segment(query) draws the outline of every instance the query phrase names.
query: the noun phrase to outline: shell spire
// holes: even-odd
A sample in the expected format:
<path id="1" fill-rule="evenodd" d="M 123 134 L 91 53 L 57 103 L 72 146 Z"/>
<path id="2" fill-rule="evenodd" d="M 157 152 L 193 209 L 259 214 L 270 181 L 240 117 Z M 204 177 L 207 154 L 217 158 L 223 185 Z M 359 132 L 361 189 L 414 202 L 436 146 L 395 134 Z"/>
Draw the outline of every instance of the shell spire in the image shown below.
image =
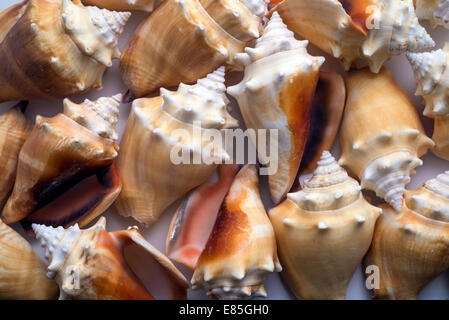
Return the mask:
<path id="1" fill-rule="evenodd" d="M 130 12 L 120 12 L 110 11 L 106 9 L 100 9 L 96 7 L 84 7 L 81 2 L 75 3 L 70 0 L 62 0 L 62 18 L 67 32 L 81 51 L 103 65 L 108 67 L 112 66 L 112 58 L 120 58 L 120 53 L 117 47 L 119 37 L 123 31 L 125 25 L 131 14 Z"/>
<path id="2" fill-rule="evenodd" d="M 74 103 L 67 98 L 63 100 L 64 108 L 64 114 L 81 125 L 93 131 L 102 137 L 110 139 L 114 141 L 118 139 L 118 135 L 116 131 L 116 127 L 119 117 L 119 109 L 122 98 L 122 94 L 117 94 L 111 97 L 102 97 L 94 101 L 87 99 L 85 99 L 83 103 L 79 104 Z"/>
<path id="3" fill-rule="evenodd" d="M 204 78 L 198 80 L 196 84 L 192 85 L 180 84 L 177 91 L 173 92 L 163 88 L 160 90 L 163 101 L 163 109 L 177 119 L 186 123 L 190 123 L 194 125 L 198 122 L 205 128 L 229 128 L 238 126 L 238 122 L 229 114 L 227 106 L 229 102 L 225 94 L 226 90 L 225 83 L 225 67 L 220 67 L 208 75 Z"/>
<path id="4" fill-rule="evenodd" d="M 247 47 L 245 49 L 245 54 L 238 54 L 237 59 L 246 66 L 253 62 L 276 53 L 296 49 L 300 49 L 305 51 L 309 41 L 299 41 L 294 38 L 294 33 L 288 29 L 277 12 L 274 12 L 271 18 L 268 22 L 261 37 L 256 40 L 255 48 Z M 324 58 L 320 59 L 324 62 Z"/>

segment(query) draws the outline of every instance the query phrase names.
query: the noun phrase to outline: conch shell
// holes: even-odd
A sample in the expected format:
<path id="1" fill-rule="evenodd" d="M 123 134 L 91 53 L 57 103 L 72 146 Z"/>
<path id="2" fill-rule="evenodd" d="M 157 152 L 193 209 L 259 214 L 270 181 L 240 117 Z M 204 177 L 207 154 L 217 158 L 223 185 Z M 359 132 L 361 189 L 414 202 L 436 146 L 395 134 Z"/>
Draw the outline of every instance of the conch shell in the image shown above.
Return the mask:
<path id="1" fill-rule="evenodd" d="M 375 191 L 378 196 L 385 199 L 395 210 L 400 210 L 405 186 L 410 180 L 410 176 L 414 174 L 416 167 L 422 165 L 422 161 L 419 157 L 426 153 L 427 149 L 433 147 L 434 143 L 425 134 L 416 109 L 409 97 L 396 83 L 391 74 L 384 67 L 379 74 L 374 74 L 366 69 L 349 73 L 346 80 L 346 84 L 348 92 L 346 105 L 340 137 L 340 145 L 342 149 L 342 155 L 339 163 L 349 168 L 352 173 L 360 178 L 362 188 Z"/>
<path id="2" fill-rule="evenodd" d="M 308 134 L 311 105 L 319 75 L 319 70 L 324 61 L 324 57 L 314 57 L 308 54 L 306 48 L 308 41 L 299 41 L 295 39 L 293 33 L 286 28 L 278 14 L 274 12 L 264 31 L 262 37 L 257 40 L 255 48 L 246 48 L 245 53 L 238 56 L 246 65 L 244 79 L 238 84 L 228 88 L 227 92 L 238 100 L 239 106 L 247 127 L 255 130 L 262 129 L 278 129 L 278 156 L 277 163 L 269 163 L 269 159 L 260 159 L 268 168 L 272 168 L 274 172 L 269 172 L 269 185 L 272 198 L 275 203 L 279 203 L 292 187 L 298 171 Z M 266 139 L 266 150 L 270 150 L 271 139 Z M 266 152 L 259 152 L 259 158 L 263 157 Z"/>
<path id="3" fill-rule="evenodd" d="M 0 181 L 0 207 L 2 209 L 13 188 L 16 175 L 16 171 L 19 153 L 22 146 L 31 129 L 30 123 L 26 119 L 23 113 L 28 103 L 23 101 L 2 115 L 0 117 L 0 176 L 2 177 Z"/>
<path id="4" fill-rule="evenodd" d="M 153 11 L 155 6 L 156 0 L 81 0 L 83 4 L 103 8 L 110 10 L 124 11 L 125 10 L 135 10 L 149 12 Z"/>
<path id="5" fill-rule="evenodd" d="M 142 97 L 151 93 L 162 87 L 168 87 L 177 85 L 181 82 L 186 83 L 193 83 L 198 79 L 206 75 L 225 63 L 230 67 L 237 68 L 235 58 L 237 54 L 242 52 L 247 41 L 258 38 L 262 23 L 262 19 L 254 14 L 239 0 L 165 0 L 139 27 L 128 42 L 121 59 L 120 68 L 123 79 L 134 97 Z"/>
<path id="6" fill-rule="evenodd" d="M 378 280 L 378 287 L 374 289 L 376 299 L 417 299 L 420 291 L 433 279 L 449 267 L 449 257 L 447 253 L 449 249 L 449 172 L 445 172 L 426 182 L 424 186 L 414 191 L 406 190 L 401 209 L 398 213 L 387 205 L 383 206 L 383 214 L 376 226 L 372 245 L 365 260 L 367 266 L 375 266 L 379 269 Z"/>
<path id="7" fill-rule="evenodd" d="M 349 177 L 344 169 L 340 167 L 328 151 L 324 151 L 312 178 L 305 181 L 304 189 L 295 193 L 290 193 L 282 204 L 270 210 L 269 215 L 273 225 L 276 235 L 281 263 L 284 269 L 283 274 L 287 283 L 298 298 L 309 299 L 344 299 L 348 285 L 357 267 L 370 246 L 376 221 L 381 212 L 379 208 L 374 207 L 365 200 L 361 192 L 361 188 L 356 180 Z"/>
<path id="8" fill-rule="evenodd" d="M 27 138 L 20 151 L 14 188 L 2 212 L 2 219 L 8 224 L 27 218 L 22 222 L 26 231 L 31 232 L 31 223 L 44 223 L 55 226 L 63 225 L 65 227 L 78 223 L 83 226 L 94 219 L 111 205 L 120 191 L 121 183 L 113 161 L 117 156 L 117 146 L 113 140 L 117 135 L 114 128 L 118 118 L 118 110 L 121 99 L 121 94 L 108 98 L 101 98 L 95 101 L 87 100 L 78 105 L 68 100 L 64 100 L 64 112 L 51 118 L 37 116 L 35 126 Z"/>
<path id="9" fill-rule="evenodd" d="M 219 179 L 215 182 L 206 182 L 193 190 L 183 201 L 173 216 L 167 236 L 166 243 L 166 254 L 171 259 L 181 263 L 194 270 L 198 260 L 206 245 L 213 228 L 223 201 L 231 186 L 238 171 L 238 165 L 221 165 L 218 170 L 219 172 Z"/>
<path id="10" fill-rule="evenodd" d="M 448 66 L 449 60 L 449 43 L 446 43 L 443 49 L 439 49 L 435 51 L 422 53 L 409 53 L 407 56 L 412 67 L 417 81 L 417 86 L 416 95 L 422 96 L 425 101 L 425 106 L 424 115 L 430 118 L 434 119 L 434 130 L 432 139 L 435 143 L 434 153 L 444 159 L 449 160 L 449 70 Z"/>
<path id="11" fill-rule="evenodd" d="M 120 53 L 117 47 L 117 41 L 130 15 L 130 12 L 114 12 L 94 7 L 83 7 L 79 0 L 29 0 L 9 8 L 0 14 L 0 54 L 2 58 L 0 62 L 0 102 L 11 100 L 25 100 L 41 98 L 60 98 L 102 87 L 102 76 L 107 67 L 112 65 L 111 59 L 120 57 Z"/>
<path id="12" fill-rule="evenodd" d="M 163 285 L 169 289 L 168 295 L 170 299 L 185 299 L 187 289 L 189 285 L 186 279 L 166 257 L 151 245 L 141 236 L 136 227 L 131 227 L 126 230 L 107 232 L 105 227 L 106 219 L 102 216 L 95 225 L 88 229 L 82 230 L 76 225 L 66 229 L 61 227 L 55 228 L 36 224 L 32 226 L 37 238 L 45 249 L 45 255 L 49 262 L 47 276 L 55 279 L 60 289 L 60 299 L 67 299 L 130 300 L 137 299 L 141 300 L 154 299 L 154 294 L 149 292 L 155 290 L 150 287 L 146 280 L 156 281 L 160 278 L 167 282 Z M 156 268 L 150 269 L 152 263 Z M 126 249 L 135 249 L 132 252 Z M 137 261 L 132 260 L 137 257 Z"/>
<path id="13" fill-rule="evenodd" d="M 278 12 L 289 28 L 324 51 L 341 60 L 347 70 L 355 62 L 363 61 L 368 63 L 371 71 L 377 73 L 385 61 L 389 59 L 394 55 L 398 55 L 408 51 L 417 51 L 435 46 L 434 42 L 426 31 L 419 23 L 411 0 L 285 0 L 272 9 Z"/>
<path id="14" fill-rule="evenodd" d="M 259 194 L 258 185 L 258 178 L 256 168 L 252 165 L 246 165 L 237 175 L 225 199 L 208 242 L 197 263 L 191 282 L 194 288 L 204 288 L 209 296 L 221 299 L 238 299 L 252 297 L 263 297 L 267 295 L 263 285 L 266 277 L 273 272 L 280 272 L 282 268 L 279 263 L 277 256 L 276 242 L 273 229 L 267 216 Z"/>
<path id="15" fill-rule="evenodd" d="M 449 30 L 449 1 L 445 0 L 414 0 L 414 2 L 417 18 L 424 20 L 428 20 L 433 28 L 437 26 L 442 26 Z"/>
<path id="16" fill-rule="evenodd" d="M 206 180 L 219 164 L 230 158 L 222 144 L 217 145 L 209 139 L 213 136 L 219 140 L 222 136 L 219 130 L 238 126 L 237 121 L 230 116 L 227 109 L 226 89 L 224 83 L 224 66 L 202 79 L 194 85 L 181 84 L 175 93 L 162 88 L 159 97 L 138 99 L 133 102 L 131 113 L 121 143 L 121 151 L 118 158 L 118 166 L 123 185 L 123 189 L 116 203 L 116 208 L 121 215 L 131 216 L 148 227 L 155 223 L 164 210 L 172 203 Z M 178 158 L 182 152 L 182 159 Z M 218 132 L 219 137 L 215 137 Z"/>
<path id="17" fill-rule="evenodd" d="M 0 299 L 4 300 L 17 299 L 24 300 L 35 299 L 40 300 L 57 298 L 58 290 L 56 283 L 46 277 L 45 265 L 34 252 L 29 243 L 11 228 L 0 220 Z"/>

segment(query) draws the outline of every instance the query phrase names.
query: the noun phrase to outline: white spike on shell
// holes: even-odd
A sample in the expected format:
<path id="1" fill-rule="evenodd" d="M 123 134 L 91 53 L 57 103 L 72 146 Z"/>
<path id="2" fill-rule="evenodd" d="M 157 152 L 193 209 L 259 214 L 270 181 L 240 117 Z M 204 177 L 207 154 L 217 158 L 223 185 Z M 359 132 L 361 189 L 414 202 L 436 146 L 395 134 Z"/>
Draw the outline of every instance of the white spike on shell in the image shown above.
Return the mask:
<path id="1" fill-rule="evenodd" d="M 198 80 L 196 84 L 192 85 L 180 84 L 177 92 L 172 92 L 163 88 L 161 90 L 161 95 L 164 101 L 162 108 L 169 114 L 180 121 L 185 123 L 189 123 L 193 124 L 199 121 L 202 127 L 207 128 L 233 127 L 237 126 L 237 122 L 229 116 L 227 106 L 229 102 L 225 94 L 226 90 L 224 83 L 225 68 L 221 67 L 204 78 Z"/>
<path id="2" fill-rule="evenodd" d="M 278 14 L 274 12 L 263 33 L 262 37 L 257 40 L 254 48 L 246 47 L 245 53 L 238 55 L 237 59 L 246 65 L 244 79 L 238 84 L 227 89 L 228 93 L 237 99 L 239 106 L 247 127 L 255 130 L 262 129 L 278 129 L 278 158 L 266 158 L 266 151 L 259 150 L 259 156 L 268 167 L 276 169 L 269 174 L 270 193 L 274 202 L 279 203 L 291 188 L 299 168 L 304 145 L 303 138 L 307 139 L 304 129 L 309 120 L 304 117 L 311 105 L 319 75 L 319 70 L 324 61 L 324 57 L 314 57 L 308 54 L 307 49 L 308 41 L 299 41 L 294 38 L 294 34 L 288 29 Z"/>
<path id="3" fill-rule="evenodd" d="M 285 0 L 273 9 L 278 11 L 291 30 L 296 32 L 325 51 L 342 60 L 346 69 L 350 68 L 353 62 L 360 60 L 367 61 L 372 72 L 378 73 L 384 62 L 393 56 L 408 51 L 418 51 L 422 49 L 433 47 L 435 43 L 427 32 L 419 23 L 415 13 L 412 0 L 374 0 L 370 2 L 364 2 L 366 17 L 359 26 L 346 11 L 341 2 L 337 0 Z M 349 6 L 353 5 L 357 7 L 358 3 L 352 4 L 349 0 Z"/>
<path id="4" fill-rule="evenodd" d="M 268 0 L 240 0 L 252 13 L 260 17 L 264 17 L 264 16 L 267 12 L 267 6 Z"/>
<path id="5" fill-rule="evenodd" d="M 418 18 L 424 20 L 428 20 L 433 28 L 438 26 L 442 26 L 449 29 L 449 0 L 414 0 L 416 12 Z"/>
<path id="6" fill-rule="evenodd" d="M 130 12 L 117 12 L 104 9 L 100 9 L 96 7 L 84 7 L 80 2 L 78 5 L 69 0 L 62 0 L 62 17 L 67 31 L 70 35 L 81 51 L 90 56 L 100 63 L 108 67 L 112 66 L 112 58 L 120 58 L 120 53 L 117 47 L 119 37 L 123 31 L 125 25 L 131 14 Z"/>
<path id="7" fill-rule="evenodd" d="M 375 224 L 381 210 L 371 205 L 364 199 L 357 181 L 349 177 L 345 170 L 341 168 L 329 152 L 325 150 L 312 177 L 306 181 L 303 189 L 295 193 L 287 194 L 287 200 L 278 206 L 270 210 L 269 215 L 276 233 L 281 263 L 284 269 L 284 276 L 298 298 L 309 299 L 344 299 L 348 285 L 357 267 L 370 246 Z"/>

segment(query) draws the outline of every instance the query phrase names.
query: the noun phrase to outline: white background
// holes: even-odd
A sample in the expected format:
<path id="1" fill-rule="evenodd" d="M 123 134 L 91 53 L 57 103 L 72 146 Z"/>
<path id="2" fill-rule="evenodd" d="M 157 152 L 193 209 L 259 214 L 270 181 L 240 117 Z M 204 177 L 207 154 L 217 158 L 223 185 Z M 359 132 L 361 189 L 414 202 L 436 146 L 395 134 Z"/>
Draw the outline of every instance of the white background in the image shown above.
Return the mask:
<path id="1" fill-rule="evenodd" d="M 414 97 L 415 87 L 415 82 L 411 68 L 405 57 L 401 56 L 394 58 L 386 64 L 399 83 L 414 101 L 421 115 L 423 109 L 421 97 Z M 75 102 L 81 102 L 86 98 L 93 100 L 102 96 L 110 96 L 117 93 L 124 93 L 127 89 L 122 82 L 118 66 L 118 60 L 113 65 L 105 74 L 103 80 L 103 89 L 85 94 L 72 97 Z M 430 153 L 423 157 L 424 165 L 418 169 L 407 189 L 416 189 L 427 180 L 446 170 L 449 170 L 449 163 Z M 139 228 L 147 240 L 163 252 L 165 252 L 165 240 L 172 213 L 176 208 L 177 202 L 167 210 L 156 224 L 150 229 Z M 446 272 L 430 283 L 421 293 L 420 299 L 449 299 L 449 272 Z M 31 102 L 26 112 L 27 117 L 34 120 L 36 115 L 52 116 L 62 111 L 62 101 L 35 100 Z M 269 299 L 295 299 L 287 287 L 282 282 L 278 274 L 272 274 L 267 279 L 265 285 Z M 361 266 L 359 267 L 352 280 L 348 290 L 347 299 L 370 299 L 370 292 L 365 289 Z M 130 225 L 136 225 L 136 221 L 130 218 L 124 218 L 118 215 L 113 207 L 106 211 L 107 227 L 109 231 L 123 229 Z M 138 25 L 147 15 L 146 13 L 133 13 L 121 39 L 119 47 L 123 49 L 129 37 Z M 445 40 L 449 40 L 449 31 L 440 27 L 433 31 L 427 23 L 423 23 L 437 44 L 437 48 L 442 47 Z M 343 72 L 340 65 L 332 58 L 310 45 L 309 50 L 312 55 L 324 55 L 327 60 L 322 70 Z M 131 104 L 122 104 L 120 112 L 120 121 L 118 125 L 118 130 L 121 135 L 125 127 Z M 267 210 L 272 207 L 266 184 L 266 179 L 262 178 L 260 182 L 261 194 Z M 192 299 L 208 299 L 202 290 L 189 290 L 188 297 Z M 36 252 L 42 257 L 42 250 L 39 244 L 33 238 L 26 237 L 32 244 Z M 12 4 L 21 1 L 15 0 L 1 0 L 0 5 L 0 11 Z M 244 127 L 237 105 L 232 101 L 233 114 Z M 432 130 L 432 121 L 422 117 L 428 135 L 431 136 Z M 176 264 L 185 275 L 189 281 L 193 272 L 179 264 Z M 15 102 L 0 103 L 0 113 L 7 111 Z M 228 85 L 236 83 L 241 75 L 233 73 L 228 81 Z M 338 160 L 340 153 L 337 140 L 332 152 Z M 12 228 L 23 234 L 20 224 L 14 224 Z"/>

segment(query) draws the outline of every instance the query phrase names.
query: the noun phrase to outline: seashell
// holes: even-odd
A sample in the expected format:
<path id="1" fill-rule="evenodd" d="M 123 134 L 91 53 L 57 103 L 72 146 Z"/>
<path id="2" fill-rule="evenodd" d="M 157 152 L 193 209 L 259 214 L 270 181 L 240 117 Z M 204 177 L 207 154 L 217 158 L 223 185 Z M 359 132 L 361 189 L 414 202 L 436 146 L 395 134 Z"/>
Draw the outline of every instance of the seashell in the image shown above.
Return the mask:
<path id="1" fill-rule="evenodd" d="M 339 163 L 347 167 L 355 175 L 360 178 L 362 188 L 375 191 L 377 196 L 383 198 L 396 210 L 400 210 L 405 186 L 410 180 L 410 176 L 414 174 L 416 167 L 422 165 L 422 161 L 419 157 L 426 153 L 427 149 L 433 147 L 434 143 L 425 134 L 416 109 L 409 97 L 396 83 L 391 74 L 384 67 L 378 75 L 371 73 L 368 69 L 349 73 L 346 80 L 346 84 L 348 92 L 346 106 L 340 136 L 340 143 L 342 150 L 342 156 Z"/>
<path id="2" fill-rule="evenodd" d="M 120 57 L 120 53 L 117 48 L 117 41 L 130 15 L 128 12 L 115 12 L 93 7 L 83 7 L 79 0 L 29 0 L 9 8 L 0 15 L 0 25 L 6 24 L 0 30 L 0 54 L 2 58 L 0 64 L 0 102 L 11 100 L 25 100 L 41 98 L 62 98 L 75 94 L 101 88 L 102 84 L 102 76 L 107 67 L 112 65 L 111 59 Z"/>
<path id="3" fill-rule="evenodd" d="M 286 282 L 298 298 L 309 299 L 344 299 L 348 285 L 354 273 L 370 246 L 376 221 L 381 212 L 379 208 L 373 206 L 364 199 L 357 181 L 349 177 L 345 170 L 341 168 L 328 151 L 324 151 L 312 178 L 305 181 L 304 189 L 295 193 L 289 193 L 286 200 L 278 206 L 270 210 L 269 215 L 275 231 L 281 263 L 284 269 L 282 274 Z"/>
<path id="4" fill-rule="evenodd" d="M 0 208 L 4 208 L 3 207 L 11 192 L 14 184 L 19 153 L 22 146 L 31 129 L 30 126 L 23 113 L 28 103 L 26 101 L 22 101 L 5 113 L 0 116 L 0 175 L 2 178 L 0 181 Z"/>
<path id="5" fill-rule="evenodd" d="M 362 61 L 368 63 L 372 72 L 378 73 L 384 62 L 394 55 L 399 55 L 407 51 L 417 51 L 435 46 L 435 43 L 427 32 L 419 23 L 414 9 L 412 0 L 329 0 L 284 0 L 271 10 L 278 12 L 289 28 L 327 53 L 342 61 L 346 69 L 350 68 L 353 63 Z"/>
<path id="6" fill-rule="evenodd" d="M 238 84 L 228 88 L 227 92 L 237 99 L 243 117 L 248 128 L 256 130 L 261 129 L 278 129 L 278 159 L 269 163 L 269 159 L 262 159 L 264 153 L 259 152 L 259 158 L 269 167 L 274 168 L 274 173 L 269 174 L 269 184 L 271 196 L 275 203 L 279 203 L 291 188 L 296 177 L 307 138 L 311 104 L 319 75 L 319 70 L 324 61 L 324 57 L 314 57 L 308 54 L 306 48 L 308 41 L 299 41 L 295 39 L 293 33 L 286 28 L 278 14 L 274 12 L 264 31 L 262 37 L 257 40 L 255 48 L 246 48 L 245 53 L 238 56 L 246 65 L 244 79 Z M 267 139 L 266 149 L 270 150 L 271 139 Z"/>
<path id="7" fill-rule="evenodd" d="M 449 257 L 447 253 L 449 249 L 449 172 L 445 172 L 426 182 L 423 187 L 413 191 L 407 190 L 404 195 L 401 210 L 397 212 L 387 205 L 382 206 L 384 213 L 376 225 L 372 245 L 365 259 L 366 266 L 375 265 L 378 269 L 378 287 L 374 289 L 375 298 L 386 299 L 417 299 L 420 291 L 433 279 L 449 267 Z"/>
<path id="8" fill-rule="evenodd" d="M 309 131 L 307 141 L 301 161 L 299 170 L 299 174 L 309 173 L 313 172 L 323 152 L 332 148 L 338 132 L 343 114 L 346 96 L 346 90 L 343 78 L 338 74 L 334 72 L 325 72 L 321 71 L 312 103 Z"/>
<path id="9" fill-rule="evenodd" d="M 156 0 L 81 0 L 82 3 L 86 5 L 95 6 L 100 8 L 104 8 L 110 10 L 115 10 L 119 11 L 132 10 L 149 12 L 153 11 L 155 6 Z"/>
<path id="10" fill-rule="evenodd" d="M 434 153 L 444 159 L 449 160 L 449 74 L 449 68 L 447 68 L 449 60 L 449 43 L 446 43 L 443 49 L 439 49 L 431 52 L 419 53 L 409 53 L 407 56 L 414 72 L 415 77 L 417 81 L 417 86 L 416 95 L 422 96 L 425 101 L 425 106 L 424 115 L 430 118 L 434 119 L 434 130 L 432 139 L 435 143 Z"/>
<path id="11" fill-rule="evenodd" d="M 117 145 L 109 137 L 116 136 L 114 127 L 117 120 L 121 94 L 109 98 L 101 98 L 93 102 L 87 100 L 78 106 L 69 100 L 64 100 L 65 112 L 50 118 L 37 116 L 35 125 L 22 147 L 19 155 L 16 178 L 13 190 L 2 212 L 3 221 L 9 224 L 26 218 L 23 225 L 27 232 L 32 232 L 31 223 L 44 223 L 55 226 L 61 225 L 65 227 L 78 223 L 83 227 L 110 206 L 120 192 L 121 183 L 113 161 L 117 156 Z"/>
<path id="12" fill-rule="evenodd" d="M 416 12 L 417 17 L 421 20 L 428 20 L 433 28 L 438 26 L 442 26 L 449 29 L 449 1 L 445 0 L 414 0 L 414 4 Z"/>
<path id="13" fill-rule="evenodd" d="M 245 46 L 247 40 L 258 38 L 262 22 L 261 18 L 255 15 L 239 0 L 166 0 L 143 22 L 130 39 L 121 58 L 120 69 L 124 81 L 134 96 L 138 98 L 145 96 L 162 87 L 168 87 L 177 85 L 181 82 L 190 84 L 203 77 L 223 64 L 235 69 L 239 68 L 235 60 L 236 54 L 241 53 Z M 263 1 L 257 0 L 258 4 Z"/>
<path id="14" fill-rule="evenodd" d="M 47 276 L 51 279 L 55 279 L 60 289 L 60 299 L 105 300 L 147 300 L 155 298 L 154 288 L 149 281 L 163 280 L 164 284 L 168 289 L 167 293 L 170 299 L 185 299 L 188 283 L 184 277 L 168 259 L 141 236 L 136 227 L 131 227 L 126 230 L 111 232 L 106 231 L 106 219 L 102 216 L 95 225 L 88 229 L 81 230 L 77 224 L 66 229 L 61 227 L 55 228 L 47 226 L 34 224 L 32 226 L 37 238 L 45 249 L 45 255 L 48 261 Z"/>
<path id="15" fill-rule="evenodd" d="M 166 243 L 166 252 L 169 258 L 185 265 L 194 270 L 198 260 L 206 245 L 213 228 L 221 206 L 227 194 L 238 171 L 238 166 L 234 165 L 221 165 L 219 168 L 219 181 L 212 183 L 207 181 L 193 190 L 183 201 L 173 216 L 167 236 Z"/>
<path id="16" fill-rule="evenodd" d="M 11 228 L 0 220 L 0 299 L 5 300 L 15 299 L 26 300 L 32 299 L 34 300 L 53 299 L 57 297 L 58 289 L 56 283 L 48 279 L 45 272 L 45 265 L 34 252 L 29 243 Z"/>
<path id="17" fill-rule="evenodd" d="M 254 166 L 246 165 L 236 176 L 220 210 L 217 220 L 207 244 L 198 261 L 191 281 L 193 289 L 200 288 L 205 289 L 208 295 L 214 298 L 225 299 L 239 299 L 253 297 L 266 297 L 266 292 L 263 285 L 266 277 L 273 272 L 280 272 L 282 268 L 279 263 L 277 256 L 276 242 L 273 229 L 267 216 L 259 193 L 257 172 Z"/>
<path id="18" fill-rule="evenodd" d="M 123 185 L 122 191 L 116 202 L 116 208 L 122 216 L 131 216 L 148 227 L 155 223 L 164 210 L 172 203 L 185 195 L 192 189 L 203 183 L 222 162 L 229 159 L 223 145 L 217 145 L 210 140 L 211 135 L 220 140 L 222 135 L 218 130 L 238 126 L 237 121 L 230 116 L 227 109 L 228 101 L 225 94 L 224 77 L 223 66 L 192 85 L 181 84 L 175 93 L 162 88 L 160 97 L 135 99 L 121 143 L 121 150 L 118 160 L 118 166 Z"/>

